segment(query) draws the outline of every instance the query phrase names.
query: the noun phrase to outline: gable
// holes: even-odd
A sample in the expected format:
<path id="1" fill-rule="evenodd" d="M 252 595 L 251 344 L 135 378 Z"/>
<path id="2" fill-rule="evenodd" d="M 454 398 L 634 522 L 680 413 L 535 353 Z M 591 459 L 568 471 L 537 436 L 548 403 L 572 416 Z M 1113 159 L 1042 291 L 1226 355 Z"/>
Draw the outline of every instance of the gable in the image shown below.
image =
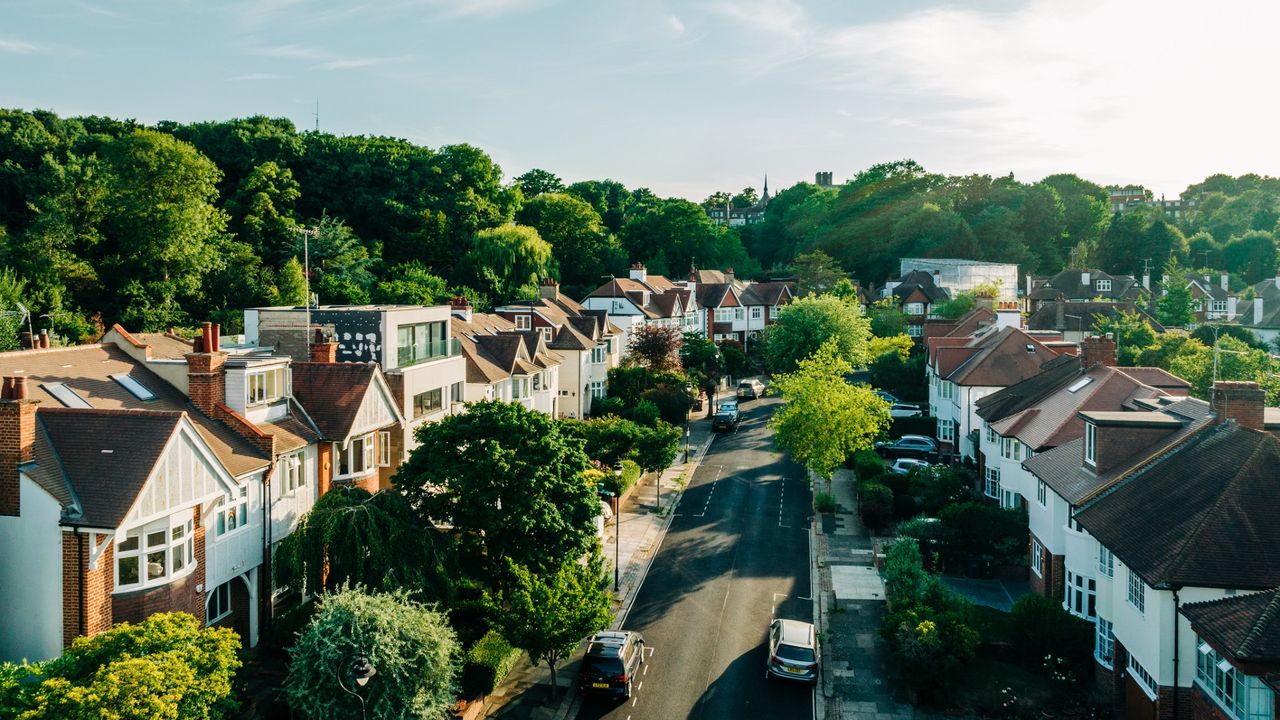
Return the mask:
<path id="1" fill-rule="evenodd" d="M 125 516 L 122 525 L 135 525 L 157 517 L 169 515 L 176 509 L 198 505 L 213 497 L 238 493 L 238 483 L 217 460 L 189 420 L 184 418 L 178 425 L 168 444 L 163 451 L 136 500 Z"/>
<path id="2" fill-rule="evenodd" d="M 370 383 L 358 409 L 352 425 L 347 435 L 349 437 L 363 434 L 403 420 L 389 389 L 380 376 L 375 375 L 375 381 Z"/>

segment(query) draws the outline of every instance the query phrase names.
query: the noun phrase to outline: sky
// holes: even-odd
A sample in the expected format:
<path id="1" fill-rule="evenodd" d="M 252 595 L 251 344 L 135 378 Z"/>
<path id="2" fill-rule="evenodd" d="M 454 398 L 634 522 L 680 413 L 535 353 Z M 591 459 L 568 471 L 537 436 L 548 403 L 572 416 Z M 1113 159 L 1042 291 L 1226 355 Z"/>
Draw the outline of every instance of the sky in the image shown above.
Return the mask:
<path id="1" fill-rule="evenodd" d="M 360 3 L 316 0 L 0 0 L 0 107 L 134 118 L 142 122 L 216 120 L 253 115 L 287 117 L 302 129 L 318 126 L 327 133 L 392 135 L 433 147 L 466 142 L 487 150 L 510 179 L 536 166 L 570 181 L 609 178 L 664 195 L 700 200 L 718 190 L 759 189 L 766 173 L 773 192 L 828 170 L 841 182 L 875 163 L 912 158 L 934 173 L 1013 175 L 1024 182 L 1067 171 L 1103 184 L 1139 183 L 1171 198 L 1212 173 L 1280 175 L 1280 97 L 1274 81 L 1280 64 L 1280 2 L 1152 0 L 997 0 L 961 2 L 890 0 L 383 0 Z"/>

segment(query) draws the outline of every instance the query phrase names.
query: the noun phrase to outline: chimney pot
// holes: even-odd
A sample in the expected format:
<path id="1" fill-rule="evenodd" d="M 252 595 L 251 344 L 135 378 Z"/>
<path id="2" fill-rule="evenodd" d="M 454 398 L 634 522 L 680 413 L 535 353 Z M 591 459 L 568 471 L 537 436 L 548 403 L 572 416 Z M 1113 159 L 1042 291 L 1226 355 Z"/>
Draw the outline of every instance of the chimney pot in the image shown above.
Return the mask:
<path id="1" fill-rule="evenodd" d="M 36 347 L 33 334 L 28 331 L 22 331 L 20 334 L 20 345 L 22 349 L 33 349 Z"/>
<path id="2" fill-rule="evenodd" d="M 13 395 L 13 377 L 4 377 L 2 388 L 0 388 L 0 399 L 12 399 Z"/>
<path id="3" fill-rule="evenodd" d="M 17 376 L 12 379 L 12 386 L 11 393 L 12 399 L 19 400 L 24 400 L 28 398 L 27 384 L 27 380 L 25 376 Z"/>
<path id="4" fill-rule="evenodd" d="M 220 352 L 220 324 L 212 324 L 212 334 L 211 352 Z"/>

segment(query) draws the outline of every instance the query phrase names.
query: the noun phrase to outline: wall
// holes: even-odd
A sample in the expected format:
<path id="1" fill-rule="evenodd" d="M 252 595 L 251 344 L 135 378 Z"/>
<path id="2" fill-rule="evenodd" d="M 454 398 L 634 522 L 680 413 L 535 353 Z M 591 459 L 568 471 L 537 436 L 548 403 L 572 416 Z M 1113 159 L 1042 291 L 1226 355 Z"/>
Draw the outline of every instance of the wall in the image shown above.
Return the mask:
<path id="1" fill-rule="evenodd" d="M 305 448 L 303 474 L 307 484 L 288 494 L 283 494 L 282 470 L 278 467 L 274 470 L 269 486 L 272 497 L 270 535 L 273 542 L 277 541 L 291 533 L 300 517 L 312 508 L 318 496 L 317 448 L 313 445 Z"/>
<path id="2" fill-rule="evenodd" d="M 111 590 L 113 585 L 114 559 L 114 540 L 109 541 L 108 546 L 99 558 L 96 569 L 89 569 L 89 559 L 93 550 L 92 536 L 83 535 L 83 549 L 76 533 L 67 532 L 62 535 L 62 641 L 64 648 L 81 634 L 91 635 L 104 631 L 112 625 L 113 615 Z"/>
<path id="3" fill-rule="evenodd" d="M 582 418 L 584 414 L 583 409 L 584 404 L 583 391 L 585 372 L 589 359 L 589 351 L 567 350 L 556 350 L 562 355 L 563 359 L 559 376 L 560 382 L 559 388 L 561 392 L 560 401 L 560 411 L 567 416 Z"/>
<path id="4" fill-rule="evenodd" d="M 16 517 L 0 517 L 0 548 L 5 548 L 5 559 L 0 564 L 0 652 L 0 661 L 43 660 L 57 656 L 62 650 L 62 578 L 60 572 L 63 552 L 59 502 L 23 474 L 19 479 L 21 515 Z"/>
<path id="5" fill-rule="evenodd" d="M 262 472 L 238 478 L 239 482 L 248 489 L 247 515 L 249 523 L 222 537 L 217 537 L 213 522 L 214 514 L 222 505 L 210 505 L 203 521 L 210 525 L 209 540 L 207 550 L 208 564 L 206 569 L 207 581 L 210 587 L 216 586 L 261 564 L 263 559 L 264 538 L 262 496 Z"/>

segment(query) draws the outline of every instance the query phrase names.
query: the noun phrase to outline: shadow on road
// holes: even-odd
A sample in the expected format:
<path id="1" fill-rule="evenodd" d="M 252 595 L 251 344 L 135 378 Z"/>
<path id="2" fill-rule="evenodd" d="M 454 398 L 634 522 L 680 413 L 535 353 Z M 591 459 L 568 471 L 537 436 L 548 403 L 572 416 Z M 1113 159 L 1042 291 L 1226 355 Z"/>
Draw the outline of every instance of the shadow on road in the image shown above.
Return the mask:
<path id="1" fill-rule="evenodd" d="M 715 720 L 735 718 L 812 718 L 812 687 L 806 684 L 766 679 L 765 670 L 767 653 L 765 645 L 764 629 L 762 627 L 760 644 L 736 658 L 707 688 L 687 716 L 691 720 Z"/>

